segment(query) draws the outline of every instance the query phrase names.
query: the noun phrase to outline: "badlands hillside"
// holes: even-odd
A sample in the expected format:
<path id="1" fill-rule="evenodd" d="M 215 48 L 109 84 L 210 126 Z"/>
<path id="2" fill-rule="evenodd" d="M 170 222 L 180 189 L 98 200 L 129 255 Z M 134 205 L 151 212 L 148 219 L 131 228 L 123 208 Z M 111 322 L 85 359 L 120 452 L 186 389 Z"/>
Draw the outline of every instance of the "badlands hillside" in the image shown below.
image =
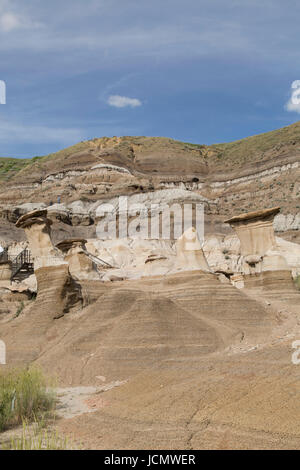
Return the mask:
<path id="1" fill-rule="evenodd" d="M 299 363 L 295 343 L 300 337 L 300 122 L 283 129 L 232 143 L 208 146 L 183 143 L 164 138 L 130 137 L 96 139 L 81 143 L 52 155 L 25 160 L 2 159 L 0 171 L 0 243 L 4 250 L 0 256 L 0 339 L 6 346 L 6 367 L 38 365 L 51 377 L 55 376 L 60 387 L 57 426 L 59 433 L 70 437 L 82 448 L 93 449 L 300 449 Z M 99 215 L 97 208 L 101 202 L 110 202 L 120 218 L 119 195 L 129 196 L 129 203 L 167 204 L 203 203 L 205 211 L 205 240 L 200 240 L 194 226 L 189 226 L 177 240 L 134 237 L 101 239 L 96 232 Z"/>
<path id="2" fill-rule="evenodd" d="M 102 138 L 82 142 L 51 155 L 24 160 L 0 158 L 0 215 L 2 222 L 0 229 L 0 240 L 13 234 L 13 238 L 20 239 L 21 235 L 12 228 L 17 218 L 31 208 L 47 207 L 52 201 L 51 217 L 65 223 L 62 229 L 74 236 L 90 236 L 95 220 L 95 201 L 111 199 L 117 196 L 158 191 L 164 189 L 182 189 L 182 194 L 178 193 L 177 199 L 183 201 L 187 191 L 192 191 L 206 199 L 206 232 L 211 233 L 228 233 L 228 227 L 222 221 L 238 212 L 244 212 L 276 206 L 281 206 L 281 214 L 276 218 L 275 228 L 286 240 L 299 241 L 300 217 L 300 122 L 270 133 L 251 137 L 232 143 L 207 146 L 185 143 L 166 138 L 138 137 Z M 57 207 L 58 196 L 61 204 Z M 58 234 L 58 240 L 64 237 Z"/>

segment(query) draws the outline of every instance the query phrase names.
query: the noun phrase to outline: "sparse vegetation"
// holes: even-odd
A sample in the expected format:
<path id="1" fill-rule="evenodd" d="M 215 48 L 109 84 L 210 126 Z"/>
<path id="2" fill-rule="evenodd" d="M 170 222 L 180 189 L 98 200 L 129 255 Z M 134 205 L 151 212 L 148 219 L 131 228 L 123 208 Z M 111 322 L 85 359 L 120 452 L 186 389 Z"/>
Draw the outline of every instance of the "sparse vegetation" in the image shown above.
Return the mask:
<path id="1" fill-rule="evenodd" d="M 209 148 L 217 153 L 215 153 L 217 160 L 221 159 L 222 161 L 230 161 L 232 169 L 236 165 L 242 165 L 243 163 L 251 161 L 255 156 L 260 155 L 263 159 L 268 157 L 268 152 L 272 149 L 275 151 L 279 151 L 282 146 L 287 145 L 294 145 L 300 141 L 299 126 L 299 121 L 289 126 L 269 132 L 245 138 L 238 141 L 211 145 Z"/>
<path id="2" fill-rule="evenodd" d="M 300 275 L 298 275 L 295 279 L 295 283 L 296 287 L 300 290 Z"/>
<path id="3" fill-rule="evenodd" d="M 22 312 L 25 307 L 24 301 L 21 301 L 19 306 L 14 317 L 15 318 L 17 318 Z"/>
<path id="4" fill-rule="evenodd" d="M 23 423 L 22 435 L 12 437 L 8 443 L 3 444 L 1 450 L 62 450 L 71 449 L 69 444 L 67 438 L 60 437 L 56 431 L 52 430 L 46 430 L 41 428 L 37 421 L 31 428 L 25 420 Z"/>
<path id="5" fill-rule="evenodd" d="M 6 158 L 0 158 L 0 180 L 5 180 L 9 179 L 31 163 L 31 159 Z"/>
<path id="6" fill-rule="evenodd" d="M 0 433 L 13 425 L 21 424 L 25 419 L 29 422 L 34 421 L 39 418 L 42 414 L 52 412 L 55 406 L 55 396 L 53 392 L 48 391 L 46 381 L 40 370 L 35 368 L 28 368 L 30 369 L 16 370 L 0 373 Z"/>

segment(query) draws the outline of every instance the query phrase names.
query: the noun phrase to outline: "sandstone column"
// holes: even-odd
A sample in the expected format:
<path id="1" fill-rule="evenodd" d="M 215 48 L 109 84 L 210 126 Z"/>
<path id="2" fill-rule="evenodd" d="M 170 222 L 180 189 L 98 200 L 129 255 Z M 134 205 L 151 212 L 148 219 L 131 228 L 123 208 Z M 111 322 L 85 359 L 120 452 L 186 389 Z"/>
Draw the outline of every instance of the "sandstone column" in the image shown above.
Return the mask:
<path id="1" fill-rule="evenodd" d="M 24 215 L 18 219 L 16 226 L 24 229 L 29 243 L 29 248 L 34 259 L 34 265 L 36 270 L 42 267 L 62 265 L 67 263 L 64 259 L 60 251 L 53 246 L 51 239 L 51 229 L 52 221 L 47 218 L 47 210 L 35 210 Z"/>
<path id="2" fill-rule="evenodd" d="M 280 248 L 277 245 L 273 225 L 274 218 L 280 211 L 278 207 L 242 214 L 234 217 L 224 222 L 230 224 L 237 234 L 240 241 L 241 251 L 243 258 L 243 273 L 248 284 L 250 283 L 254 287 L 265 286 L 267 277 L 271 277 L 275 290 L 281 284 L 285 283 L 288 289 L 292 284 L 292 279 L 291 272 L 285 259 L 280 252 Z"/>
<path id="3" fill-rule="evenodd" d="M 35 306 L 43 310 L 46 315 L 50 315 L 54 318 L 59 318 L 69 311 L 73 307 L 80 308 L 82 304 L 81 286 L 75 282 L 70 275 L 68 262 L 64 259 L 63 255 L 58 249 L 53 246 L 51 239 L 51 226 L 52 222 L 48 219 L 46 210 L 35 210 L 24 215 L 17 221 L 16 226 L 24 229 L 29 243 L 29 248 L 34 259 L 34 268 L 37 281 L 37 291 L 38 293 Z"/>
<path id="4" fill-rule="evenodd" d="M 11 278 L 12 272 L 11 265 L 11 261 L 0 261 L 0 287 L 8 287 L 11 283 Z"/>
<path id="5" fill-rule="evenodd" d="M 88 255 L 85 246 L 87 240 L 79 238 L 71 238 L 60 242 L 55 246 L 64 254 L 64 258 L 68 263 L 70 272 L 73 277 L 78 280 L 99 280 L 99 275 L 95 264 L 92 260 Z"/>
<path id="6" fill-rule="evenodd" d="M 210 271 L 209 267 L 200 243 L 197 233 L 196 229 L 194 227 L 190 227 L 189 229 L 185 231 L 181 237 L 176 241 L 176 268 L 184 270 L 197 270 Z"/>
<path id="7" fill-rule="evenodd" d="M 273 221 L 276 214 L 280 212 L 279 206 L 274 208 L 238 215 L 224 222 L 230 224 L 237 234 L 240 240 L 241 246 L 241 254 L 245 257 L 249 255 L 253 255 L 264 256 L 268 250 L 276 248 L 276 243 L 273 225 Z"/>

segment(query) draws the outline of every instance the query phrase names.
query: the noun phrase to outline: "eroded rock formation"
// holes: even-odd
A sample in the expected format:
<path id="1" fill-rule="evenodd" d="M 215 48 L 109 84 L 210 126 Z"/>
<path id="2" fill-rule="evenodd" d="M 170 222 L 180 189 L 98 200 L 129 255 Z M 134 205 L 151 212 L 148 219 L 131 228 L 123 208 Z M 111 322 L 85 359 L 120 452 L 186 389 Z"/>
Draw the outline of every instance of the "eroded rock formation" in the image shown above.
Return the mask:
<path id="1" fill-rule="evenodd" d="M 61 242 L 56 245 L 58 249 L 62 251 L 64 255 L 64 259 L 68 264 L 70 273 L 74 279 L 79 280 L 96 280 L 100 278 L 96 265 L 88 254 L 85 245 L 88 240 L 77 238 L 67 239 Z"/>
<path id="2" fill-rule="evenodd" d="M 62 253 L 53 246 L 51 239 L 51 222 L 47 217 L 47 210 L 37 210 L 24 215 L 17 221 L 16 226 L 25 230 L 31 252 L 34 259 L 34 270 L 37 282 L 37 298 L 35 308 L 42 304 L 46 314 L 50 314 L 54 318 L 58 318 L 73 309 L 82 305 L 82 301 L 81 288 L 70 275 L 68 262 L 64 260 Z"/>
<path id="3" fill-rule="evenodd" d="M 20 217 L 16 223 L 17 228 L 21 228 L 24 229 L 34 261 L 35 270 L 43 267 L 54 266 L 65 264 L 67 264 L 59 250 L 55 249 L 52 243 L 50 233 L 50 229 L 52 222 L 47 217 L 47 210 L 43 209 L 44 210 L 36 210 L 28 213 Z"/>
<path id="4" fill-rule="evenodd" d="M 11 278 L 12 269 L 11 266 L 11 262 L 9 261 L 1 261 L 0 259 L 0 287 L 6 287 L 10 284 Z"/>
<path id="5" fill-rule="evenodd" d="M 279 213 L 280 207 L 273 208 L 239 215 L 226 221 L 236 232 L 240 241 L 240 247 L 242 258 L 242 272 L 245 276 L 244 280 L 248 286 L 261 287 L 264 289 L 278 289 L 284 283 L 285 289 L 294 291 L 295 289 L 292 279 L 292 273 L 285 258 L 281 252 L 276 240 L 273 225 L 274 216 Z M 272 278 L 272 282 L 267 281 Z"/>
<path id="6" fill-rule="evenodd" d="M 194 227 L 190 227 L 176 242 L 176 268 L 184 270 L 197 270 L 209 271 L 209 267 L 201 246 L 196 229 Z"/>

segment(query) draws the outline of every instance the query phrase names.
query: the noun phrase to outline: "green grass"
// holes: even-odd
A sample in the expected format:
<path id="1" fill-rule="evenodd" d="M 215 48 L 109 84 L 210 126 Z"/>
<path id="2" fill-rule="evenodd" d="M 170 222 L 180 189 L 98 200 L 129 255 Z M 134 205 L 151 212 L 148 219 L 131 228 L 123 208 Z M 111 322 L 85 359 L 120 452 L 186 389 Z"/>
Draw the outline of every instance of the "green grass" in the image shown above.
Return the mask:
<path id="1" fill-rule="evenodd" d="M 88 147 L 88 142 L 81 142 L 79 143 L 54 153 L 49 154 L 44 156 L 36 156 L 32 158 L 12 158 L 0 157 L 0 181 L 6 181 L 10 179 L 17 174 L 24 171 L 30 171 L 35 168 L 40 168 L 48 161 L 56 158 L 63 159 L 68 156 L 75 152 L 79 151 L 84 150 Z"/>
<path id="2" fill-rule="evenodd" d="M 6 158 L 0 158 L 0 180 L 7 180 L 14 176 L 16 174 L 27 166 L 31 164 L 31 159 Z"/>
<path id="3" fill-rule="evenodd" d="M 249 137 L 229 143 L 215 144 L 211 145 L 210 148 L 216 151 L 217 158 L 224 160 L 224 159 L 233 162 L 250 161 L 254 155 L 261 154 L 263 157 L 263 153 L 277 146 L 279 151 L 282 144 L 293 144 L 297 150 L 300 144 L 300 121 L 288 126 L 277 130 Z"/>
<path id="4" fill-rule="evenodd" d="M 10 439 L 8 443 L 3 444 L 0 448 L 2 450 L 68 450 L 72 449 L 71 448 L 67 438 L 60 437 L 57 432 L 52 430 L 46 430 L 41 428 L 38 422 L 34 423 L 34 425 L 30 427 L 26 421 L 24 421 L 21 436 L 15 436 Z"/>
<path id="5" fill-rule="evenodd" d="M 0 433 L 15 425 L 21 424 L 25 419 L 29 422 L 37 420 L 41 416 L 46 413 L 54 410 L 56 401 L 54 393 L 48 391 L 46 381 L 41 371 L 35 368 L 31 368 L 23 370 L 14 370 L 7 372 L 0 372 Z"/>
<path id="6" fill-rule="evenodd" d="M 132 145 L 139 145 L 148 150 L 159 151 L 166 147 L 173 148 L 177 147 L 180 151 L 189 151 L 198 150 L 205 156 L 209 156 L 209 160 L 219 166 L 231 167 L 232 169 L 240 167 L 246 163 L 252 161 L 260 161 L 270 157 L 264 155 L 273 148 L 279 155 L 281 146 L 285 144 L 292 144 L 295 151 L 300 150 L 300 121 L 289 126 L 269 132 L 245 138 L 234 142 L 209 145 L 185 142 L 163 137 L 125 136 L 115 145 L 115 149 L 123 153 L 130 151 Z M 99 139 L 96 138 L 89 141 L 83 141 L 54 153 L 43 156 L 36 156 L 30 159 L 6 158 L 0 158 L 0 181 L 4 181 L 9 180 L 17 174 L 25 176 L 32 173 L 46 171 L 53 160 L 58 160 L 58 164 L 72 154 L 90 149 L 92 142 L 97 143 Z M 109 143 L 111 139 L 103 136 L 101 139 L 102 144 Z"/>
<path id="7" fill-rule="evenodd" d="M 14 317 L 15 318 L 19 317 L 19 316 L 22 312 L 25 307 L 24 301 L 21 301 L 19 306 Z"/>

